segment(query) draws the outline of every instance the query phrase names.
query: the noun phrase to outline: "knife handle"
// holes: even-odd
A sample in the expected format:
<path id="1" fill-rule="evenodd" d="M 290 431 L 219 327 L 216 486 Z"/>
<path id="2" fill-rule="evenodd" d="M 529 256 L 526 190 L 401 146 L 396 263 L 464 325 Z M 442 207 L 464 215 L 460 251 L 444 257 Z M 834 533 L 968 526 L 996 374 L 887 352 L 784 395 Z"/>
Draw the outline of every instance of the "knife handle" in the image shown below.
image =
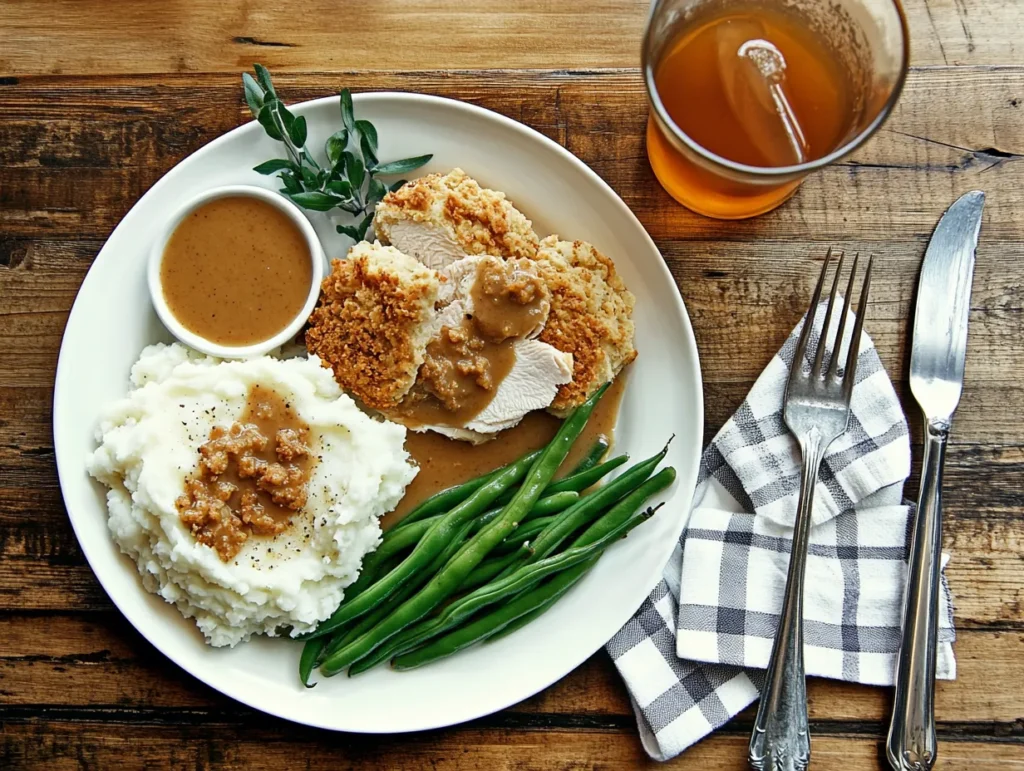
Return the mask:
<path id="1" fill-rule="evenodd" d="M 896 671 L 895 700 L 887 742 L 887 755 L 890 765 L 897 771 L 928 771 L 934 764 L 937 752 L 934 717 L 934 697 L 938 624 L 942 527 L 941 522 L 941 483 L 949 426 L 948 421 L 929 421 L 927 425 L 920 492 L 910 550 L 903 620 L 903 632 Z"/>

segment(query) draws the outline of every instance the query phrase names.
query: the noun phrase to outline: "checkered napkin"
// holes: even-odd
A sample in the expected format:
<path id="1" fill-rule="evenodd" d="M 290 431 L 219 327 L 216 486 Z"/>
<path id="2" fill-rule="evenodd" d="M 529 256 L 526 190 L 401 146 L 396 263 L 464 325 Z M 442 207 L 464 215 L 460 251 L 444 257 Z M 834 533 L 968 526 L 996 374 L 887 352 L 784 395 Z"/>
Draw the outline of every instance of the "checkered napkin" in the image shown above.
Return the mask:
<path id="1" fill-rule="evenodd" d="M 729 720 L 759 697 L 782 602 L 799 490 L 800 454 L 782 419 L 783 392 L 796 347 L 799 325 L 756 382 L 742 405 L 704 452 L 690 520 L 655 590 L 607 647 L 630 691 L 645 749 L 655 759 L 667 760 Z M 910 471 L 909 431 L 896 395 L 868 335 L 861 342 L 849 430 L 830 447 L 817 481 L 807 566 L 805 602 L 805 665 L 807 674 L 875 685 L 892 685 L 899 639 L 912 507 L 901 504 L 903 484 Z M 955 675 L 951 599 L 943 576 L 937 676 L 951 680 Z M 817 311 L 809 350 L 815 351 L 824 316 L 823 305 Z M 853 325 L 852 313 L 848 325 L 843 357 Z"/>

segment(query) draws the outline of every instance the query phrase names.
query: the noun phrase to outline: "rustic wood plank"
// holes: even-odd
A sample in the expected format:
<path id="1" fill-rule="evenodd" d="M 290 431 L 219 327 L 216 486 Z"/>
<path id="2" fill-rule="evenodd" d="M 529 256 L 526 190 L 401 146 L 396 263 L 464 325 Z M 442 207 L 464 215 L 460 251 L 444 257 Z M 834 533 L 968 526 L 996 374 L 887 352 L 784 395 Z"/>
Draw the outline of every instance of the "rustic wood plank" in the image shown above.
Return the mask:
<path id="1" fill-rule="evenodd" d="M 348 0 L 342 9 L 330 0 L 307 1 L 299 15 L 290 6 L 229 0 L 215 4 L 157 5 L 140 0 L 111 4 L 96 0 L 22 0 L 0 6 L 0 26 L 5 32 L 5 47 L 0 53 L 0 73 L 13 75 L 239 71 L 260 60 L 276 70 L 344 71 L 358 69 L 600 68 L 636 66 L 649 0 L 597 0 L 584 4 L 562 4 L 527 0 L 503 6 L 445 0 Z M 1013 0 L 989 0 L 982 5 L 945 0 L 910 0 L 904 3 L 911 29 L 913 62 L 918 65 L 1004 63 L 1018 56 L 1021 9 Z"/>
<path id="2" fill-rule="evenodd" d="M 59 513 L 49 517 L 50 523 L 35 523 L 30 519 L 34 504 L 26 493 L 22 503 L 13 502 L 19 509 L 0 519 L 4 559 L 0 561 L 0 610 L 61 610 L 70 607 L 84 609 L 109 609 L 109 601 L 80 555 L 72 532 Z M 1024 619 L 1024 590 L 1020 578 L 1024 544 L 1017 517 L 995 518 L 959 517 L 952 501 L 948 511 L 951 525 L 945 531 L 945 548 L 954 556 L 946 570 L 955 598 L 955 613 L 958 623 L 976 626 L 1001 625 L 1019 629 Z M 950 498 L 957 499 L 956 490 L 951 489 Z"/>
<path id="3" fill-rule="evenodd" d="M 646 113 L 642 85 L 636 71 L 581 74 L 518 72 L 451 75 L 434 73 L 383 74 L 355 73 L 344 75 L 343 82 L 355 89 L 398 89 L 440 94 L 477 103 L 523 121 L 566 145 L 614 186 L 657 240 L 668 238 L 725 242 L 809 238 L 823 244 L 849 240 L 892 242 L 925 235 L 953 196 L 975 186 L 991 193 L 984 226 L 987 239 L 1022 240 L 1024 225 L 1016 215 L 1023 196 L 1014 173 L 1024 152 L 1024 121 L 1020 120 L 1024 85 L 1024 67 L 956 67 L 913 71 L 895 115 L 882 131 L 851 159 L 810 177 L 793 200 L 769 215 L 743 222 L 720 222 L 699 217 L 676 205 L 655 182 L 645 158 L 642 135 Z M 0 105 L 9 119 L 0 125 L 0 223 L 9 236 L 52 236 L 57 233 L 92 239 L 105 237 L 140 195 L 180 158 L 244 119 L 240 88 L 234 76 L 66 80 L 32 79 L 0 89 Z M 336 92 L 342 81 L 338 76 L 281 76 L 280 90 L 293 102 Z M 958 103 L 956 114 L 933 110 L 935 104 Z M 78 131 L 65 131 L 68 119 L 78 122 Z M 72 142 L 58 140 L 66 132 Z"/>
<path id="4" fill-rule="evenodd" d="M 746 768 L 747 737 L 735 732 L 714 734 L 665 766 L 648 759 L 628 729 L 491 729 L 476 723 L 462 729 L 392 737 L 317 733 L 267 719 L 243 726 L 222 725 L 203 719 L 191 724 L 159 721 L 115 726 L 86 719 L 72 721 L 55 719 L 6 720 L 0 735 L 0 757 L 24 771 L 115 767 L 128 770 L 157 767 L 179 771 L 199 769 L 275 769 L 293 765 L 298 757 L 307 771 L 333 771 L 338 768 L 383 769 L 430 767 L 436 771 L 574 769 L 701 769 L 705 771 L 740 771 Z M 942 734 L 937 768 L 941 771 L 993 771 L 1024 766 L 1024 750 L 1016 743 L 965 741 L 954 732 Z M 852 735 L 816 735 L 812 739 L 812 755 L 821 768 L 882 768 L 880 740 Z"/>
<path id="5" fill-rule="evenodd" d="M 45 616 L 14 614 L 0 616 L 0 688 L 5 706 L 37 707 L 40 713 L 51 707 L 200 710 L 223 712 L 233 709 L 232 701 L 185 674 L 152 648 L 118 613 L 107 613 Z M 956 644 L 959 680 L 939 683 L 936 716 L 942 722 L 1011 723 L 1021 717 L 1018 683 L 1024 680 L 1024 632 L 963 630 Z M 601 651 L 560 682 L 512 708 L 515 713 L 547 715 L 633 716 L 625 689 L 607 655 Z M 813 679 L 809 691 L 811 720 L 882 721 L 889 706 L 889 690 Z M 1001 672 L 999 679 L 983 690 L 976 686 L 993 670 Z M 752 713 L 744 713 L 739 720 L 752 719 Z"/>

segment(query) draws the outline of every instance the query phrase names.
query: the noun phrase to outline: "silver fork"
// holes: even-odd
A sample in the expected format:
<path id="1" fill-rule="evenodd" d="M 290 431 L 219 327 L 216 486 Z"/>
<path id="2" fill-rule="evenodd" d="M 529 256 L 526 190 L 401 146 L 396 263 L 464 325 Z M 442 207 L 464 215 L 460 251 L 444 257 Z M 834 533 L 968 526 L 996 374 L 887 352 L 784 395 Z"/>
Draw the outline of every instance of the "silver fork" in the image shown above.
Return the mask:
<path id="1" fill-rule="evenodd" d="M 805 569 L 815 483 L 826 451 L 830 444 L 847 430 L 859 348 L 871 277 L 871 260 L 869 256 L 860 296 L 857 314 L 844 369 L 840 373 L 838 365 L 857 270 L 858 256 L 854 257 L 836 338 L 833 346 L 826 346 L 844 260 L 842 253 L 833 279 L 822 331 L 809 374 L 802 369 L 811 331 L 832 256 L 829 248 L 797 346 L 784 398 L 784 420 L 800 446 L 802 457 L 801 486 L 783 606 L 749 747 L 748 760 L 755 769 L 775 771 L 803 771 L 809 763 L 810 751 L 803 649 L 803 605 Z M 827 371 L 822 375 L 826 347 L 833 351 Z"/>

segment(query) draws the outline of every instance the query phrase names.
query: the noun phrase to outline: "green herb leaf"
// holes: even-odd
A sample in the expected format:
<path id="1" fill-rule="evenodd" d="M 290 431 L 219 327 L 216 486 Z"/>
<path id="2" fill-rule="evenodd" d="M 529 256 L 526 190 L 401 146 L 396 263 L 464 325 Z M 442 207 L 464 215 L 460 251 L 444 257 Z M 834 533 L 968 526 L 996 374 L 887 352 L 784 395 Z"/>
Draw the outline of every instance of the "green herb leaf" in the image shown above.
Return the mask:
<path id="1" fill-rule="evenodd" d="M 274 109 L 279 117 L 280 121 L 288 135 L 289 139 L 291 138 L 294 125 L 297 119 L 288 109 L 282 101 L 276 100 L 274 105 Z"/>
<path id="2" fill-rule="evenodd" d="M 265 102 L 260 111 L 257 117 L 258 122 L 263 126 L 266 132 L 271 138 L 279 141 L 283 141 L 283 136 L 277 125 L 277 119 L 273 112 L 274 106 L 279 103 L 277 99 L 272 99 Z"/>
<path id="3" fill-rule="evenodd" d="M 327 139 L 325 146 L 325 150 L 329 163 L 333 166 L 338 162 L 347 146 L 348 142 L 348 131 L 345 129 L 341 129 Z"/>
<path id="4" fill-rule="evenodd" d="M 360 134 L 368 139 L 374 154 L 376 154 L 378 147 L 378 137 L 377 132 L 373 124 L 366 120 L 356 120 L 355 125 Z"/>
<path id="5" fill-rule="evenodd" d="M 283 170 L 292 169 L 293 165 L 290 161 L 283 159 L 272 159 L 258 165 L 252 169 L 260 174 L 266 175 L 270 175 Z"/>
<path id="6" fill-rule="evenodd" d="M 338 202 L 338 207 L 352 214 L 359 215 L 363 213 L 363 206 L 361 202 L 353 198 L 342 200 L 339 204 Z"/>
<path id="7" fill-rule="evenodd" d="M 345 235 L 357 242 L 362 239 L 355 227 L 349 226 L 344 226 L 338 225 L 336 229 L 338 233 Z"/>
<path id="8" fill-rule="evenodd" d="M 314 171 L 304 166 L 303 165 L 300 169 L 301 178 L 304 185 L 308 188 L 315 188 L 319 187 L 317 175 Z"/>
<path id="9" fill-rule="evenodd" d="M 365 239 L 367 231 L 373 219 L 373 213 L 365 216 L 356 229 L 359 236 L 358 240 L 360 241 Z"/>
<path id="10" fill-rule="evenodd" d="M 343 124 L 350 134 L 354 133 L 356 129 L 353 104 L 351 92 L 346 88 L 340 93 L 340 102 Z"/>
<path id="11" fill-rule="evenodd" d="M 354 191 L 359 191 L 361 188 L 365 179 L 365 168 L 363 162 L 353 154 L 349 152 L 343 153 L 345 174 L 351 184 Z"/>
<path id="12" fill-rule="evenodd" d="M 375 168 L 375 173 L 380 175 L 403 174 L 421 167 L 432 159 L 432 154 L 420 156 L 396 161 L 379 165 Z"/>
<path id="13" fill-rule="evenodd" d="M 360 147 L 366 169 L 372 169 L 377 166 L 378 161 L 377 157 L 369 139 L 366 134 L 360 134 Z"/>
<path id="14" fill-rule="evenodd" d="M 326 190 L 331 193 L 335 194 L 342 198 L 351 198 L 352 194 L 352 185 L 346 180 L 332 180 L 327 183 Z"/>
<path id="15" fill-rule="evenodd" d="M 289 128 L 289 135 L 293 143 L 300 148 L 304 146 L 307 138 L 307 130 L 306 119 L 301 116 L 295 118 Z"/>
<path id="16" fill-rule="evenodd" d="M 290 194 L 302 192 L 302 185 L 292 172 L 285 172 L 281 174 L 279 178 L 285 186 L 283 192 Z"/>
<path id="17" fill-rule="evenodd" d="M 304 208 L 316 211 L 327 211 L 336 206 L 340 203 L 340 199 L 335 196 L 315 191 L 297 193 L 290 195 L 291 200 Z"/>
<path id="18" fill-rule="evenodd" d="M 389 192 L 395 192 L 406 184 L 408 180 L 402 179 L 394 183 L 388 188 Z M 380 173 L 378 168 L 375 173 Z"/>
<path id="19" fill-rule="evenodd" d="M 245 99 L 250 110 L 254 118 L 257 118 L 264 102 L 265 93 L 252 76 L 248 73 L 242 73 L 243 84 Z"/>
<path id="20" fill-rule="evenodd" d="M 262 65 L 258 63 L 254 63 L 254 69 L 259 83 L 267 94 L 276 99 L 277 95 L 271 80 L 270 72 Z"/>
<path id="21" fill-rule="evenodd" d="M 375 178 L 371 178 L 369 183 L 367 197 L 367 205 L 374 205 L 383 199 L 387 192 L 385 185 L 379 180 Z"/>

